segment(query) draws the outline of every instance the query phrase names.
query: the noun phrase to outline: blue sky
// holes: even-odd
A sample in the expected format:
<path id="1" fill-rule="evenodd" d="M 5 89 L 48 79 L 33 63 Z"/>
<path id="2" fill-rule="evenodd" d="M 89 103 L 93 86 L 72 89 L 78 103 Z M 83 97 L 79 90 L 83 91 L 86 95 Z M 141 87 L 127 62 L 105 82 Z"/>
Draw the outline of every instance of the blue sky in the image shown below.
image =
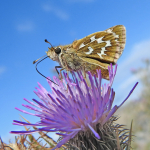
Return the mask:
<path id="1" fill-rule="evenodd" d="M 150 58 L 150 0 L 135 0 L 137 1 L 129 0 L 117 0 L 113 1 L 109 0 L 59 0 L 53 1 L 39 0 L 25 1 L 13 0 L 0 1 L 0 17 L 1 21 L 0 30 L 0 86 L 1 103 L 0 112 L 0 116 L 1 120 L 0 125 L 0 134 L 4 141 L 7 142 L 9 138 L 14 137 L 8 133 L 12 130 L 23 130 L 23 127 L 15 126 L 11 124 L 14 119 L 18 120 L 20 118 L 19 114 L 23 115 L 27 119 L 32 122 L 39 121 L 35 118 L 24 114 L 14 109 L 16 107 L 23 108 L 20 104 L 25 103 L 22 98 L 26 98 L 30 100 L 37 97 L 33 92 L 39 81 L 49 92 L 49 87 L 45 79 L 36 72 L 35 67 L 32 63 L 34 60 L 44 55 L 47 50 L 49 45 L 43 41 L 47 39 L 55 46 L 62 44 L 70 44 L 76 39 L 82 38 L 94 32 L 101 31 L 113 26 L 121 24 L 125 26 L 127 31 L 127 39 L 125 49 L 121 57 L 118 62 L 118 69 L 114 84 L 113 86 L 116 92 L 116 96 L 115 103 L 118 104 L 122 102 L 136 81 L 139 81 L 138 77 L 131 74 L 131 68 L 138 68 L 142 65 L 141 60 L 145 58 Z M 52 77 L 54 75 L 56 75 L 53 70 L 54 66 L 58 64 L 49 59 L 48 59 L 39 64 L 38 68 L 44 75 Z M 138 98 L 140 91 L 140 82 L 139 87 L 135 90 L 133 96 L 128 100 Z"/>

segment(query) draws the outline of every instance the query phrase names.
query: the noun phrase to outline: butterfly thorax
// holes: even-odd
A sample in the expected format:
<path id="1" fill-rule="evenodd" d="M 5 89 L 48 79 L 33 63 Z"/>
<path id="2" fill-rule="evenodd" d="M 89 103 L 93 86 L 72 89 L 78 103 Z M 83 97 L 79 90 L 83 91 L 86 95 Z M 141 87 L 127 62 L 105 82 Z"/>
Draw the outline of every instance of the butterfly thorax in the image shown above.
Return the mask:
<path id="1" fill-rule="evenodd" d="M 67 71 L 76 71 L 80 70 L 83 64 L 83 61 L 75 54 L 77 53 L 72 53 L 68 52 L 70 53 L 64 52 L 66 53 L 61 53 L 59 56 L 60 63 L 63 68 L 66 68 Z"/>

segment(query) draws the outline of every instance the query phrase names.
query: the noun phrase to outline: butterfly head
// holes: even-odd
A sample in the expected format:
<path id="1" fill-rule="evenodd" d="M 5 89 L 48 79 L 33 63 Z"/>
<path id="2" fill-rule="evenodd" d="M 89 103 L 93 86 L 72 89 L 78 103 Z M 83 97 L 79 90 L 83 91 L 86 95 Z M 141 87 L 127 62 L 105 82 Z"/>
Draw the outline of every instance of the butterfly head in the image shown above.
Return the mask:
<path id="1" fill-rule="evenodd" d="M 61 52 L 61 47 L 51 47 L 53 48 L 48 48 L 48 51 L 46 53 L 48 57 L 54 61 L 59 61 L 59 55 Z"/>

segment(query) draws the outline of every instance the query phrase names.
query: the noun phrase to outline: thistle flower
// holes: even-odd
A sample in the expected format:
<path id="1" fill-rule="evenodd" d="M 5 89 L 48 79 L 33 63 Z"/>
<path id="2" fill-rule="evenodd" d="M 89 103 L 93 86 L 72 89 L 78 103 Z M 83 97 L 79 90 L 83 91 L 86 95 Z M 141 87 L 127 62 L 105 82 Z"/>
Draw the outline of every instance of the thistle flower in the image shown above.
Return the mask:
<path id="1" fill-rule="evenodd" d="M 131 94 L 136 86 L 137 82 L 125 100 L 118 106 L 116 105 L 112 107 L 115 95 L 115 91 L 111 88 L 116 72 L 117 64 L 113 72 L 112 64 L 108 69 L 109 71 L 109 76 L 110 80 L 108 84 L 101 85 L 101 81 L 102 79 L 100 70 L 97 71 L 98 77 L 92 76 L 89 71 L 88 74 L 89 83 L 87 84 L 81 73 L 78 72 L 78 74 L 73 73 L 74 79 L 75 81 L 68 77 L 66 73 L 64 73 L 64 79 L 60 80 L 54 76 L 54 81 L 59 85 L 56 85 L 48 80 L 47 80 L 52 92 L 47 92 L 45 88 L 38 82 L 38 86 L 41 88 L 36 88 L 35 94 L 42 100 L 40 101 L 33 99 L 34 103 L 26 99 L 23 99 L 33 106 L 25 105 L 23 103 L 23 106 L 36 112 L 35 114 L 32 114 L 23 110 L 16 108 L 18 110 L 25 113 L 39 117 L 40 117 L 40 122 L 33 124 L 25 122 L 14 120 L 13 124 L 23 126 L 39 126 L 38 130 L 26 131 L 12 131 L 9 133 L 20 134 L 30 134 L 36 132 L 42 131 L 53 132 L 57 132 L 57 134 L 61 136 L 61 140 L 54 149 L 58 148 L 67 143 L 69 149 L 75 149 L 99 149 L 112 149 L 116 148 L 118 144 L 116 139 L 117 139 L 115 131 L 116 131 L 113 121 L 116 119 L 113 115 L 119 107 L 121 107 Z"/>

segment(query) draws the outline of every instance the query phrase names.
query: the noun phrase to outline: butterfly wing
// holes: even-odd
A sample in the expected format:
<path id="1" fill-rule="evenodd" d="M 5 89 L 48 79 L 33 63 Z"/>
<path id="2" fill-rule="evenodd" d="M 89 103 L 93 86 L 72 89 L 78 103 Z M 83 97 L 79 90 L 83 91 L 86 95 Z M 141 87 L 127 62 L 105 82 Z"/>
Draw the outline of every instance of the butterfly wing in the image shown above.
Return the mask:
<path id="1" fill-rule="evenodd" d="M 104 76 L 105 80 L 109 78 L 108 70 L 108 66 L 110 63 L 115 64 L 121 55 L 124 49 L 126 40 L 126 30 L 124 26 L 123 25 L 119 25 L 112 27 L 104 31 L 97 32 L 90 35 L 82 39 L 75 41 L 74 40 L 73 47 L 75 49 L 77 54 L 82 60 L 94 65 L 96 65 L 96 68 L 92 66 L 92 68 L 89 68 L 89 71 L 92 71 L 94 75 L 95 73 L 96 75 L 96 70 L 94 69 L 101 69 L 103 77 Z"/>

